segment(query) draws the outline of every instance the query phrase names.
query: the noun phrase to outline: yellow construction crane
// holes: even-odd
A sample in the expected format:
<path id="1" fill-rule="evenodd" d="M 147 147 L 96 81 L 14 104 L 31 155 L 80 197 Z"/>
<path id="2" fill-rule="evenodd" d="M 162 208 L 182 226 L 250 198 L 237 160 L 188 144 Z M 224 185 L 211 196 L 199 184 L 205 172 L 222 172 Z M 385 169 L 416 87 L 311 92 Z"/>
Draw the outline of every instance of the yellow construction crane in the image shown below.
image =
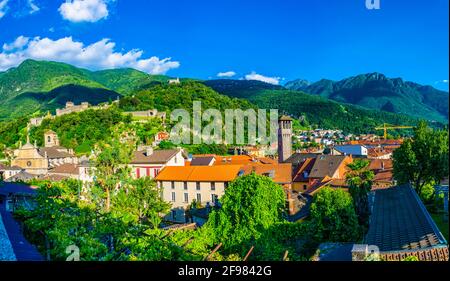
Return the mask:
<path id="1" fill-rule="evenodd" d="M 384 130 L 384 139 L 387 139 L 387 130 L 398 129 L 410 129 L 415 127 L 409 126 L 404 126 L 392 125 L 384 123 L 383 126 L 377 127 L 376 126 L 375 130 Z"/>

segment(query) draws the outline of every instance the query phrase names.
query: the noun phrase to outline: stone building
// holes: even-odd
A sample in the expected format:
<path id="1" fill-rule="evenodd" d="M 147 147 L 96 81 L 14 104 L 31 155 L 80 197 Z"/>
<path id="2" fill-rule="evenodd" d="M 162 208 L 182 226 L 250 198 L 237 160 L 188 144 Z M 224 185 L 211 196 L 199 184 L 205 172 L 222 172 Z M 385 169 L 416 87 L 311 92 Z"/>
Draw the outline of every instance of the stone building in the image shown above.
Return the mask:
<path id="1" fill-rule="evenodd" d="M 292 154 L 292 118 L 291 118 L 287 116 L 281 116 L 278 121 L 279 122 L 278 137 L 278 157 L 279 163 L 282 163 L 289 158 Z"/>
<path id="2" fill-rule="evenodd" d="M 79 105 L 74 105 L 74 103 L 69 101 L 65 103 L 67 104 L 66 105 L 65 108 L 61 109 L 56 109 L 56 116 L 61 116 L 67 114 L 69 114 L 75 112 L 80 112 L 85 110 L 89 108 L 89 103 L 87 102 L 83 102 Z"/>

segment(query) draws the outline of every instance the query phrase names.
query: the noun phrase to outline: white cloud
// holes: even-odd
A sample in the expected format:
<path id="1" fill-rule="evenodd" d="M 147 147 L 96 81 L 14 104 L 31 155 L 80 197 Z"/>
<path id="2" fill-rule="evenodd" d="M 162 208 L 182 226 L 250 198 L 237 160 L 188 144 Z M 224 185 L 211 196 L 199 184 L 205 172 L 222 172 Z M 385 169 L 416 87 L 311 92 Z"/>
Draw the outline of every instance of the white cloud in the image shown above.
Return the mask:
<path id="1" fill-rule="evenodd" d="M 264 82 L 276 85 L 278 85 L 281 79 L 281 77 L 269 77 L 258 74 L 254 71 L 249 74 L 248 73 L 245 77 L 246 80 L 255 80 Z"/>
<path id="2" fill-rule="evenodd" d="M 6 14 L 8 7 L 7 5 L 9 0 L 0 0 L 0 19 Z"/>
<path id="3" fill-rule="evenodd" d="M 6 44 L 6 42 L 3 46 L 3 50 L 8 52 L 11 51 L 16 50 L 20 50 L 28 44 L 29 40 L 29 38 L 28 37 L 20 36 L 18 37 L 17 37 L 15 41 L 9 44 Z"/>
<path id="4" fill-rule="evenodd" d="M 219 77 L 232 77 L 236 75 L 237 74 L 233 71 L 229 71 L 225 72 L 220 72 L 216 75 Z"/>
<path id="5" fill-rule="evenodd" d="M 29 13 L 32 14 L 39 11 L 40 9 L 34 2 L 34 0 L 28 0 L 28 4 L 30 8 L 31 9 Z"/>
<path id="6" fill-rule="evenodd" d="M 143 58 L 143 50 L 134 49 L 125 53 L 115 51 L 116 44 L 108 39 L 104 39 L 89 45 L 75 41 L 71 37 L 67 37 L 56 40 L 45 38 L 36 37 L 31 39 L 26 37 L 20 36 L 12 43 L 3 45 L 3 50 L 0 54 L 0 71 L 5 70 L 18 65 L 23 61 L 29 59 L 58 61 L 72 64 L 79 67 L 83 67 L 91 69 L 104 69 L 130 67 L 152 74 L 163 74 L 172 69 L 178 68 L 181 64 L 168 58 L 161 59 L 157 57 Z"/>
<path id="7" fill-rule="evenodd" d="M 65 0 L 67 1 L 60 6 L 59 11 L 63 18 L 69 21 L 74 22 L 95 22 L 108 17 L 109 13 L 106 0 Z"/>

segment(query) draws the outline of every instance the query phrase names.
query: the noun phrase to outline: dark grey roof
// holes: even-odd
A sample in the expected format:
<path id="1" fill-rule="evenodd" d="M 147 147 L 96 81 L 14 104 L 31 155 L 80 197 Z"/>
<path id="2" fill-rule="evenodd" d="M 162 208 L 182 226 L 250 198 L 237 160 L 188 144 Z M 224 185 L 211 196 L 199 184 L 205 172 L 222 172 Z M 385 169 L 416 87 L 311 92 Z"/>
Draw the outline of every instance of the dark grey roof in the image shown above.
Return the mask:
<path id="1" fill-rule="evenodd" d="M 213 156 L 208 156 L 206 157 L 199 157 L 193 158 L 191 162 L 191 166 L 208 166 L 210 165 L 213 160 L 214 162 L 215 157 Z"/>
<path id="2" fill-rule="evenodd" d="M 353 243 L 324 243 L 319 246 L 320 251 L 319 256 L 319 261 L 352 261 L 352 253 Z"/>
<path id="3" fill-rule="evenodd" d="M 133 160 L 130 162 L 133 164 L 163 164 L 167 162 L 179 152 L 179 150 L 177 149 L 170 149 L 168 150 L 154 150 L 152 154 L 148 155 L 147 156 L 146 150 L 140 151 L 136 151 L 134 154 Z"/>
<path id="4" fill-rule="evenodd" d="M 37 176 L 28 173 L 24 171 L 22 171 L 17 174 L 5 180 L 6 182 L 23 181 L 27 181 L 32 179 L 36 177 Z"/>
<path id="5" fill-rule="evenodd" d="M 341 155 L 319 155 L 318 157 L 317 155 L 314 165 L 311 170 L 309 177 L 314 178 L 323 178 L 327 176 L 331 176 L 330 177 L 334 174 L 341 164 L 346 157 L 347 156 Z"/>
<path id="6" fill-rule="evenodd" d="M 370 220 L 370 224 L 368 233 L 366 237 L 366 244 L 379 246 L 380 251 L 395 251 L 416 250 L 446 245 L 447 243 L 415 191 L 408 185 L 404 185 L 375 191 L 373 206 L 373 211 Z"/>
<path id="7" fill-rule="evenodd" d="M 65 151 L 59 151 L 67 148 L 59 147 L 43 147 L 38 150 L 40 155 L 44 157 L 45 157 L 45 153 L 49 159 L 66 158 L 74 157 L 75 156 Z"/>
<path id="8" fill-rule="evenodd" d="M 289 158 L 284 161 L 284 163 L 287 163 L 298 164 L 304 161 L 305 159 L 310 158 L 315 158 L 320 154 L 312 153 L 293 153 Z"/>
<path id="9" fill-rule="evenodd" d="M 0 167 L 0 170 L 11 170 L 9 171 L 14 170 L 21 170 L 23 169 L 18 166 L 10 166 L 12 167 L 2 166 L 4 167 Z"/>

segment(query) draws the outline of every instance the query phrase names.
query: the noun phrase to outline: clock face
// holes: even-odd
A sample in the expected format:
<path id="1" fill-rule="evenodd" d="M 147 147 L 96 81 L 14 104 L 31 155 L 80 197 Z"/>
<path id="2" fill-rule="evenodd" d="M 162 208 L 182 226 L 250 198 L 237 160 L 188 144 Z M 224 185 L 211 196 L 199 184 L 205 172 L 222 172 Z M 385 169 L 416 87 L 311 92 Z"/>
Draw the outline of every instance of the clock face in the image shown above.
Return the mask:
<path id="1" fill-rule="evenodd" d="M 29 167 L 32 165 L 31 161 L 28 161 L 27 164 L 28 168 Z"/>

